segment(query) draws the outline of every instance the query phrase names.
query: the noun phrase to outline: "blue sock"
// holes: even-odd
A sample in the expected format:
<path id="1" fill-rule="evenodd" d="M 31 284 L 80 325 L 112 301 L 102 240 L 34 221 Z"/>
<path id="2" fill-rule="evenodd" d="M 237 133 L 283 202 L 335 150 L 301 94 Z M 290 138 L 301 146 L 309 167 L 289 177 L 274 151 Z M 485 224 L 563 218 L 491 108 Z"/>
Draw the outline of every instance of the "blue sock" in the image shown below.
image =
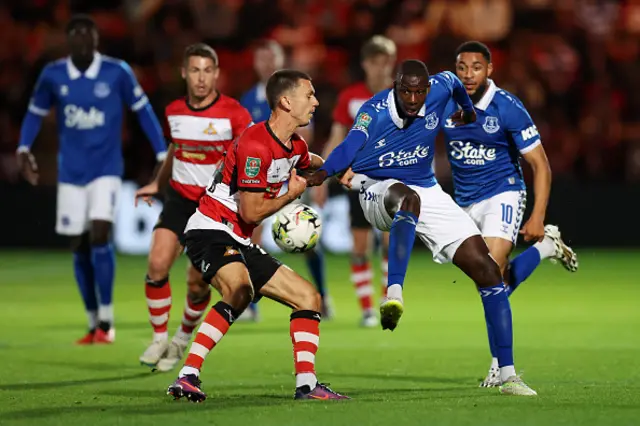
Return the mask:
<path id="1" fill-rule="evenodd" d="M 325 270 L 324 258 L 322 249 L 318 246 L 313 250 L 305 253 L 305 257 L 308 268 L 310 272 L 314 283 L 320 295 L 324 298 L 326 293 Z"/>
<path id="2" fill-rule="evenodd" d="M 490 333 L 493 334 L 493 341 L 496 347 L 497 356 L 500 367 L 513 365 L 513 342 L 512 319 L 511 310 L 507 292 L 503 283 L 492 287 L 479 289 L 483 304 L 485 313 L 485 317 L 491 329 Z"/>
<path id="3" fill-rule="evenodd" d="M 97 313 L 98 305 L 94 278 L 93 267 L 90 254 L 85 252 L 73 252 L 73 262 L 75 278 L 90 322 L 89 329 L 93 329 L 97 326 L 95 317 Z"/>
<path id="4" fill-rule="evenodd" d="M 258 304 L 253 302 L 249 304 L 248 308 L 251 312 L 256 313 L 257 313 L 258 309 Z"/>
<path id="5" fill-rule="evenodd" d="M 498 351 L 497 346 L 495 342 L 495 338 L 492 327 L 491 326 L 487 316 L 485 313 L 485 318 L 488 338 L 489 342 L 490 351 L 492 356 L 492 358 L 498 358 Z"/>
<path id="6" fill-rule="evenodd" d="M 113 288 L 115 273 L 115 255 L 113 247 L 110 243 L 102 245 L 93 245 L 91 248 L 91 256 L 96 284 L 99 292 L 100 302 L 100 306 L 110 306 L 112 303 Z M 107 318 L 100 318 L 102 322 L 104 320 L 109 322 L 113 319 Z"/>
<path id="7" fill-rule="evenodd" d="M 400 210 L 394 216 L 390 231 L 390 237 L 388 257 L 388 286 L 398 284 L 403 285 L 409 261 L 410 256 L 414 243 L 416 227 L 418 219 L 415 215 L 410 212 Z"/>
<path id="8" fill-rule="evenodd" d="M 509 270 L 510 277 L 508 289 L 509 295 L 515 291 L 517 287 L 529 277 L 538 266 L 541 261 L 540 253 L 537 248 L 531 246 L 515 258 L 510 263 L 510 272 Z"/>

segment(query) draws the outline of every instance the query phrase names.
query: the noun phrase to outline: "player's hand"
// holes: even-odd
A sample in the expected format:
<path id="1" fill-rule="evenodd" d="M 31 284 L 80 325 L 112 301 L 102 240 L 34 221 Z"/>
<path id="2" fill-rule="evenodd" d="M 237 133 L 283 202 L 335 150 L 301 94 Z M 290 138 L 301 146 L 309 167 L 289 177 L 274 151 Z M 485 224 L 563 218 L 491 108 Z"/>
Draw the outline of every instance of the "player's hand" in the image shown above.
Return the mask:
<path id="1" fill-rule="evenodd" d="M 476 114 L 475 110 L 467 111 L 462 110 L 458 110 L 449 117 L 453 123 L 455 127 L 457 127 L 472 123 L 476 121 Z"/>
<path id="2" fill-rule="evenodd" d="M 290 176 L 288 187 L 288 192 L 293 199 L 297 198 L 306 190 L 307 186 L 307 180 L 297 175 L 296 169 L 292 169 Z"/>
<path id="3" fill-rule="evenodd" d="M 321 184 L 311 189 L 311 197 L 313 202 L 319 206 L 317 207 L 323 208 L 328 198 L 328 186 L 325 184 Z"/>
<path id="4" fill-rule="evenodd" d="M 355 175 L 355 174 L 352 169 L 353 168 L 348 168 L 339 178 L 339 183 L 344 186 L 350 189 L 352 188 L 352 184 L 351 182 Z"/>
<path id="5" fill-rule="evenodd" d="M 159 191 L 159 187 L 158 183 L 154 180 L 154 181 L 136 191 L 134 205 L 137 207 L 140 198 L 150 206 L 153 204 L 154 200 L 153 196 L 157 195 Z"/>
<path id="6" fill-rule="evenodd" d="M 544 227 L 544 223 L 543 219 L 537 216 L 531 216 L 529 219 L 521 229 L 520 234 L 524 235 L 524 241 L 543 241 L 545 234 Z"/>
<path id="7" fill-rule="evenodd" d="M 318 170 L 305 178 L 306 182 L 306 185 L 310 187 L 314 186 L 318 186 L 320 185 L 326 180 L 327 176 L 327 172 L 324 170 Z"/>
<path id="8" fill-rule="evenodd" d="M 29 152 L 19 152 L 17 158 L 18 166 L 24 178 L 33 186 L 37 185 L 39 178 L 38 168 L 37 163 L 33 154 Z"/>

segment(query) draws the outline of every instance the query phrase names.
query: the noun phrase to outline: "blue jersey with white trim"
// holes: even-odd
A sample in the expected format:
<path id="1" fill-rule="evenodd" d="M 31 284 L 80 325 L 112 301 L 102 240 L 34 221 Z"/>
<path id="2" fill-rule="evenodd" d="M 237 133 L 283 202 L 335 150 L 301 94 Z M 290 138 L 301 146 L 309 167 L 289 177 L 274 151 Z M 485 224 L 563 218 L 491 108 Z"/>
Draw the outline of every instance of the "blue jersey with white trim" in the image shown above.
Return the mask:
<path id="1" fill-rule="evenodd" d="M 251 115 L 253 122 L 256 123 L 269 119 L 271 112 L 266 97 L 266 89 L 264 85 L 259 83 L 254 86 L 241 97 L 240 103 L 244 108 L 248 110 Z"/>
<path id="2" fill-rule="evenodd" d="M 29 112 L 44 117 L 51 107 L 55 105 L 59 139 L 58 178 L 60 182 L 83 185 L 101 176 L 121 176 L 123 172 L 122 145 L 121 134 L 125 103 L 132 111 L 138 111 L 148 105 L 148 99 L 136 79 L 129 65 L 123 61 L 102 55 L 96 54 L 92 63 L 84 73 L 80 72 L 68 58 L 49 63 L 40 74 L 29 105 Z"/>
<path id="3" fill-rule="evenodd" d="M 481 201 L 503 192 L 515 190 L 524 190 L 525 186 L 519 161 L 520 155 L 529 152 L 541 143 L 537 129 L 526 109 L 516 97 L 508 92 L 497 87 L 493 81 L 489 80 L 489 85 L 484 96 L 475 106 L 477 117 L 476 122 L 462 127 L 454 127 L 450 121 L 445 122 L 444 129 L 447 151 L 451 166 L 455 188 L 455 199 L 460 206 L 467 206 Z M 452 101 L 447 105 L 446 114 L 452 114 L 460 107 Z"/>
<path id="4" fill-rule="evenodd" d="M 363 174 L 374 179 L 396 179 L 410 185 L 430 187 L 437 183 L 432 166 L 435 146 L 435 139 L 447 116 L 444 109 L 454 96 L 460 104 L 466 103 L 470 109 L 471 103 L 459 79 L 451 72 L 442 72 L 430 77 L 431 88 L 424 104 L 417 117 L 403 120 L 399 115 L 393 89 L 384 90 L 366 102 L 360 109 L 350 132 L 361 132 L 365 134 L 366 140 L 355 156 L 351 166 L 354 172 Z M 344 144 L 350 139 L 348 134 Z"/>

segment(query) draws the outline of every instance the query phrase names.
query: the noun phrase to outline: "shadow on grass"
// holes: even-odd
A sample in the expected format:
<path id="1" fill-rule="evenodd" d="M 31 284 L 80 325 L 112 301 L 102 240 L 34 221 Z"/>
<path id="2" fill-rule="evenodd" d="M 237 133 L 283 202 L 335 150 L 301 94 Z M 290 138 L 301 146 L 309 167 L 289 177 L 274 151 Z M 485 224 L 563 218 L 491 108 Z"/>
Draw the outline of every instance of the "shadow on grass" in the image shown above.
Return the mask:
<path id="1" fill-rule="evenodd" d="M 150 372 L 142 372 L 139 373 L 109 377 L 78 380 L 74 380 L 51 382 L 47 382 L 4 384 L 0 385 L 0 390 L 8 391 L 27 390 L 53 389 L 57 388 L 88 385 L 114 382 L 151 377 Z"/>

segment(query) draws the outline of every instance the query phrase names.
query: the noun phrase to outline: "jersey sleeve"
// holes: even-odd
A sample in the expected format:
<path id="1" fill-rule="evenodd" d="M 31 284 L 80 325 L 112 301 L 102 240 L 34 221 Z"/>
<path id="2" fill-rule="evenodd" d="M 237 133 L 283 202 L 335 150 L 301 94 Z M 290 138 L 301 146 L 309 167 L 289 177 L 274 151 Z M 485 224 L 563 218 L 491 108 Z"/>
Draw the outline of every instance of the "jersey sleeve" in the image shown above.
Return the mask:
<path id="1" fill-rule="evenodd" d="M 299 170 L 304 170 L 308 169 L 311 165 L 311 161 L 307 142 L 303 138 L 299 136 L 300 140 L 300 144 L 301 148 L 300 157 L 295 167 Z"/>
<path id="2" fill-rule="evenodd" d="M 122 72 L 121 82 L 120 83 L 121 95 L 126 103 L 132 111 L 137 112 L 148 104 L 148 99 L 142 88 L 139 84 L 130 66 L 125 62 L 121 60 L 120 65 Z"/>
<path id="3" fill-rule="evenodd" d="M 355 120 L 352 124 L 349 133 L 354 132 L 361 132 L 365 134 L 367 140 L 368 140 L 370 132 L 374 129 L 377 123 L 377 112 L 372 106 L 365 104 L 359 110 Z"/>
<path id="4" fill-rule="evenodd" d="M 39 116 L 46 116 L 54 100 L 52 82 L 49 75 L 50 73 L 50 66 L 46 66 L 42 71 L 38 79 L 33 91 L 28 108 L 29 112 Z"/>
<path id="5" fill-rule="evenodd" d="M 242 106 L 238 106 L 236 110 L 233 115 L 232 122 L 232 136 L 234 140 L 241 135 L 247 128 L 254 124 L 251 116 L 249 112 L 246 108 Z"/>
<path id="6" fill-rule="evenodd" d="M 449 71 L 444 71 L 435 75 L 431 80 L 432 85 L 436 84 L 441 85 L 448 91 L 450 95 L 463 110 L 473 110 L 473 103 L 469 97 L 460 79 L 453 73 Z"/>
<path id="7" fill-rule="evenodd" d="M 238 142 L 236 146 L 237 188 L 242 191 L 257 192 L 266 192 L 267 186 L 267 174 L 271 161 L 271 153 L 267 146 L 261 141 L 248 138 L 241 138 Z"/>
<path id="8" fill-rule="evenodd" d="M 509 108 L 505 111 L 503 120 L 506 124 L 506 130 L 511 136 L 517 148 L 521 154 L 526 154 L 542 143 L 537 128 L 529 114 L 521 103 L 514 99 L 510 99 Z"/>
<path id="9" fill-rule="evenodd" d="M 346 127 L 350 126 L 353 122 L 349 113 L 349 107 L 348 109 L 349 101 L 349 97 L 347 93 L 343 91 L 339 96 L 336 104 L 333 111 L 332 115 L 333 121 Z"/>

